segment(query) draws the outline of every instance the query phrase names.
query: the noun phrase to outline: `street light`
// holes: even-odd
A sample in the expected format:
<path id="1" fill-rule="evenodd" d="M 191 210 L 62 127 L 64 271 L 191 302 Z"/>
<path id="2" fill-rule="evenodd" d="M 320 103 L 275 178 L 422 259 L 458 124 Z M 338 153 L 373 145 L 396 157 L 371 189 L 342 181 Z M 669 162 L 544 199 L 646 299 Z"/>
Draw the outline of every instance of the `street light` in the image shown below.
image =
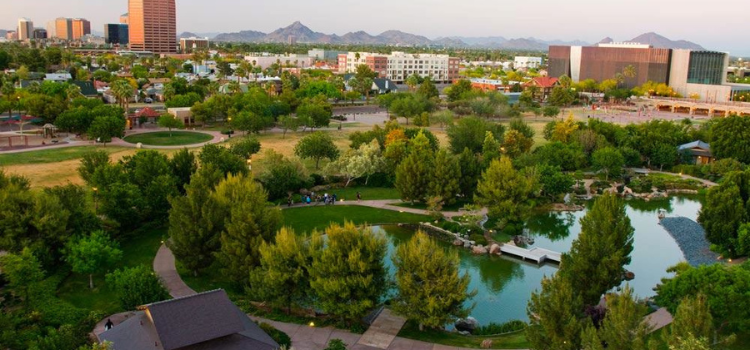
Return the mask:
<path id="1" fill-rule="evenodd" d="M 98 188 L 96 187 L 92 187 L 94 204 L 95 204 L 95 215 L 97 214 L 98 208 L 97 196 L 98 192 Z"/>

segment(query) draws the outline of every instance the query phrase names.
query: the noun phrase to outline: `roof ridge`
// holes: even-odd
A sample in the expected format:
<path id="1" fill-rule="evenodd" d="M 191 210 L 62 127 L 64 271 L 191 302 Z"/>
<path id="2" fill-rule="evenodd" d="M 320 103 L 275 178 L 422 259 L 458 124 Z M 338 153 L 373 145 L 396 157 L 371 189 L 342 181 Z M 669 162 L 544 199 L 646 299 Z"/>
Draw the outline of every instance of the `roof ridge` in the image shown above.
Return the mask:
<path id="1" fill-rule="evenodd" d="M 195 297 L 214 293 L 224 291 L 222 288 L 218 288 L 220 289 L 211 290 L 190 295 L 179 297 L 161 301 L 155 302 L 137 307 L 138 310 L 141 310 L 150 306 L 152 306 L 167 303 L 176 301 L 180 300 L 189 299 Z"/>

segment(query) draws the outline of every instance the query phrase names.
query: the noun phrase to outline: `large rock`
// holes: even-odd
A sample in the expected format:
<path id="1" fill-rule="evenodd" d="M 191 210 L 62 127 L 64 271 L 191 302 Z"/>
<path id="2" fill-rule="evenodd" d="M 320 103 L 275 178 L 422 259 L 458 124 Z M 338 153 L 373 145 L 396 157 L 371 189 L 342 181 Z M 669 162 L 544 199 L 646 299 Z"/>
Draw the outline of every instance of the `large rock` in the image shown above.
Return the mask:
<path id="1" fill-rule="evenodd" d="M 490 246 L 489 250 L 489 254 L 491 254 L 502 255 L 501 250 L 499 245 L 494 243 Z"/>
<path id="2" fill-rule="evenodd" d="M 462 332 L 466 332 L 473 333 L 475 329 L 479 327 L 479 323 L 475 318 L 471 317 L 468 317 L 464 319 L 459 319 L 454 325 L 457 331 Z"/>
<path id="3" fill-rule="evenodd" d="M 454 240 L 453 245 L 456 246 L 463 246 L 464 244 L 465 243 L 461 240 L 459 239 L 455 239 L 457 240 Z"/>
<path id="4" fill-rule="evenodd" d="M 463 246 L 465 248 L 471 248 L 472 246 L 471 242 L 467 241 L 464 241 Z"/>
<path id="5" fill-rule="evenodd" d="M 475 254 L 480 255 L 487 254 L 488 252 L 487 248 L 481 245 L 477 245 L 472 248 L 472 253 Z"/>

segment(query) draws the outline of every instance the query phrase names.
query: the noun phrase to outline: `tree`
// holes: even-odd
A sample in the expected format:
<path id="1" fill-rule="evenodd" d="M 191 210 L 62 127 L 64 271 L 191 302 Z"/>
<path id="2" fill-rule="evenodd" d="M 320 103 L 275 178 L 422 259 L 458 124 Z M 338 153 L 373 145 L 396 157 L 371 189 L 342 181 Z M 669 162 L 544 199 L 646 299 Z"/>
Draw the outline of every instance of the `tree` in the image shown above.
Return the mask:
<path id="1" fill-rule="evenodd" d="M 92 150 L 83 154 L 80 164 L 78 168 L 78 172 L 81 177 L 84 181 L 90 185 L 94 184 L 93 183 L 93 177 L 95 172 L 99 167 L 110 164 L 109 154 L 103 150 Z"/>
<path id="2" fill-rule="evenodd" d="M 282 137 L 283 139 L 288 131 L 296 132 L 300 126 L 299 119 L 288 115 L 286 116 L 281 116 L 278 122 L 279 126 L 283 132 Z"/>
<path id="3" fill-rule="evenodd" d="M 582 345 L 584 349 L 603 349 L 602 344 L 607 344 L 607 349 L 618 350 L 648 350 L 646 339 L 652 328 L 649 324 L 643 321 L 643 316 L 647 311 L 647 306 L 634 300 L 631 287 L 626 286 L 620 294 L 609 295 L 607 302 L 607 313 L 598 330 L 590 323 L 584 332 Z"/>
<path id="4" fill-rule="evenodd" d="M 663 143 L 654 149 L 650 159 L 654 164 L 659 165 L 660 172 L 665 166 L 670 167 L 676 164 L 678 160 L 679 155 L 675 146 Z"/>
<path id="5" fill-rule="evenodd" d="M 124 118 L 113 116 L 101 116 L 94 119 L 88 131 L 89 137 L 96 139 L 97 141 L 105 144 L 111 141 L 113 137 L 123 137 L 124 135 L 126 123 Z"/>
<path id="6" fill-rule="evenodd" d="M 716 159 L 733 158 L 745 164 L 750 164 L 750 119 L 735 115 L 726 118 L 722 118 L 713 126 L 712 130 L 711 150 Z"/>
<path id="7" fill-rule="evenodd" d="M 368 144 L 363 144 L 357 150 L 349 149 L 341 157 L 329 165 L 329 172 L 336 174 L 345 175 L 346 181 L 345 188 L 354 180 L 365 177 L 365 185 L 367 184 L 370 176 L 375 173 L 381 170 L 384 165 L 384 160 L 381 153 L 380 147 L 377 140 L 373 140 Z"/>
<path id="8" fill-rule="evenodd" d="M 469 274 L 459 275 L 459 255 L 454 251 L 446 251 L 424 232 L 418 231 L 409 241 L 399 245 L 392 259 L 396 271 L 395 278 L 398 291 L 393 306 L 395 311 L 409 319 L 417 322 L 421 331 L 424 326 L 442 329 L 445 325 L 468 315 L 471 309 L 464 306 L 465 302 L 477 293 L 468 291 L 470 280 Z"/>
<path id="9" fill-rule="evenodd" d="M 633 249 L 633 234 L 634 230 L 626 213 L 624 203 L 612 194 L 606 194 L 596 199 L 592 207 L 581 220 L 581 232 L 572 245 L 570 252 L 563 254 L 561 268 L 558 274 L 565 278 L 570 279 L 573 287 L 582 298 L 584 305 L 597 305 L 604 293 L 622 282 L 622 277 L 625 271 L 624 266 L 629 264 L 631 260 L 630 254 Z"/>
<path id="10" fill-rule="evenodd" d="M 34 284 L 41 281 L 44 277 L 44 271 L 39 260 L 35 257 L 30 248 L 26 247 L 18 254 L 8 254 L 4 256 L 0 256 L 0 266 L 8 281 L 10 287 L 23 291 L 24 299 L 24 305 L 28 308 L 29 302 L 29 288 Z"/>
<path id="11" fill-rule="evenodd" d="M 221 247 L 217 254 L 217 258 L 224 268 L 224 273 L 234 282 L 240 285 L 245 285 L 248 281 L 249 272 L 259 265 L 260 258 L 258 249 L 262 242 L 270 242 L 281 225 L 282 219 L 280 210 L 276 207 L 269 206 L 267 202 L 268 194 L 259 183 L 255 182 L 252 176 L 239 175 L 239 176 L 230 175 L 217 185 L 214 196 L 218 204 L 225 209 L 225 224 L 220 236 Z"/>
<path id="12" fill-rule="evenodd" d="M 478 153 L 482 152 L 483 142 L 485 139 L 487 131 L 491 131 L 496 138 L 502 137 L 504 130 L 503 126 L 496 124 L 491 124 L 486 121 L 476 117 L 462 118 L 455 124 L 448 127 L 447 134 L 449 139 L 450 149 L 452 153 L 457 154 L 461 153 L 466 147 L 474 153 Z"/>
<path id="13" fill-rule="evenodd" d="M 149 266 L 141 265 L 140 266 L 115 270 L 111 273 L 107 274 L 106 280 L 111 289 L 115 291 L 121 307 L 125 310 L 133 310 L 138 306 L 144 305 L 169 299 L 170 295 L 160 280 Z"/>
<path id="14" fill-rule="evenodd" d="M 121 79 L 114 82 L 111 87 L 111 91 L 117 100 L 119 106 L 127 113 L 130 99 L 134 96 L 134 88 L 126 79 Z"/>
<path id="15" fill-rule="evenodd" d="M 480 176 L 481 176 L 482 168 L 477 156 L 466 147 L 463 152 L 460 154 L 458 159 L 460 172 L 459 183 L 459 193 L 465 198 L 473 198 L 474 193 Z"/>
<path id="16" fill-rule="evenodd" d="M 414 73 L 413 73 L 406 78 L 405 83 L 409 88 L 410 90 L 414 91 L 416 88 L 421 82 L 421 78 L 418 74 Z"/>
<path id="17" fill-rule="evenodd" d="M 543 277 L 541 291 L 532 293 L 527 309 L 528 316 L 530 321 L 526 331 L 526 336 L 533 349 L 542 350 L 579 350 L 581 342 L 580 336 L 583 325 L 579 317 L 582 307 L 580 295 L 576 293 L 570 281 L 558 275 L 552 278 Z"/>
<path id="18" fill-rule="evenodd" d="M 185 268 L 197 275 L 198 271 L 211 265 L 214 260 L 214 253 L 220 248 L 219 235 L 224 226 L 224 213 L 217 200 L 212 194 L 214 188 L 224 176 L 216 167 L 210 166 L 205 166 L 192 177 L 189 184 L 185 186 L 186 196 L 173 196 L 170 200 L 171 208 L 169 212 L 169 235 L 171 239 L 170 247 L 175 256 Z"/>
<path id="19" fill-rule="evenodd" d="M 315 161 L 315 165 L 316 169 L 319 169 L 319 163 L 321 159 L 326 158 L 332 161 L 338 158 L 339 154 L 339 150 L 335 145 L 330 135 L 322 132 L 315 132 L 301 139 L 295 147 L 295 154 L 302 159 L 311 158 Z"/>
<path id="20" fill-rule="evenodd" d="M 359 228 L 349 221 L 342 226 L 332 225 L 325 230 L 325 234 L 328 238 L 326 246 L 317 254 L 313 257 L 310 283 L 311 289 L 315 291 L 319 307 L 326 312 L 348 322 L 360 319 L 376 306 L 387 289 L 387 271 L 384 265 L 384 258 L 386 251 L 386 241 L 384 237 L 373 234 L 369 228 Z"/>
<path id="21" fill-rule="evenodd" d="M 409 153 L 401 162 L 396 169 L 396 174 L 395 185 L 401 195 L 402 200 L 409 201 L 413 203 L 417 201 L 424 201 L 428 195 L 432 171 L 434 153 L 430 147 L 426 136 L 420 131 L 419 135 L 411 142 Z"/>
<path id="22" fill-rule="evenodd" d="M 174 116 L 170 114 L 165 114 L 160 116 L 158 120 L 158 125 L 163 128 L 168 128 L 170 136 L 171 138 L 173 128 L 180 129 L 184 128 L 184 125 L 181 120 L 178 119 Z"/>
<path id="23" fill-rule="evenodd" d="M 567 88 L 561 87 L 563 86 L 558 86 L 553 88 L 548 99 L 550 104 L 551 105 L 557 107 L 564 107 L 570 105 L 575 99 L 575 93 L 571 90 Z"/>
<path id="24" fill-rule="evenodd" d="M 442 149 L 435 154 L 431 173 L 428 191 L 428 195 L 432 197 L 438 197 L 447 204 L 453 204 L 456 200 L 457 195 L 459 194 L 460 188 L 459 180 L 461 173 L 458 160 L 446 150 Z"/>
<path id="25" fill-rule="evenodd" d="M 575 181 L 571 175 L 563 173 L 559 167 L 547 165 L 541 165 L 538 170 L 540 175 L 539 179 L 544 194 L 553 200 L 558 199 L 563 194 L 569 193 Z"/>
<path id="26" fill-rule="evenodd" d="M 429 99 L 439 97 L 439 92 L 435 85 L 430 77 L 427 77 L 422 81 L 416 93 Z"/>
<path id="27" fill-rule="evenodd" d="M 443 110 L 436 112 L 432 115 L 431 119 L 433 120 L 433 123 L 438 123 L 440 124 L 442 129 L 444 129 L 446 125 L 452 125 L 455 117 L 455 115 L 452 111 L 448 110 Z"/>
<path id="28" fill-rule="evenodd" d="M 610 174 L 614 175 L 618 175 L 621 173 L 621 169 L 624 165 L 625 161 L 623 156 L 616 148 L 610 147 L 605 148 L 595 151 L 592 155 L 592 163 L 595 168 L 604 172 L 607 180 L 608 180 Z"/>
<path id="29" fill-rule="evenodd" d="M 514 169 L 509 157 L 504 156 L 499 159 L 493 160 L 486 171 L 482 173 L 482 177 L 478 183 L 475 196 L 475 202 L 488 207 L 490 215 L 498 217 L 508 222 L 521 220 L 526 215 L 533 205 L 531 201 L 531 195 L 537 181 L 535 177 L 528 177 Z"/>
<path id="30" fill-rule="evenodd" d="M 232 144 L 230 148 L 231 153 L 236 155 L 245 159 L 249 159 L 256 153 L 260 152 L 261 145 L 257 138 L 253 137 L 244 137 L 239 141 Z"/>
<path id="31" fill-rule="evenodd" d="M 506 155 L 512 158 L 516 158 L 521 155 L 530 151 L 532 146 L 534 142 L 532 138 L 527 137 L 517 130 L 511 129 L 506 132 L 503 136 L 503 140 L 502 144 L 505 151 L 504 152 Z"/>
<path id="32" fill-rule="evenodd" d="M 571 141 L 574 134 L 578 129 L 579 125 L 578 127 L 571 113 L 564 121 L 556 122 L 555 120 L 547 125 L 552 125 L 553 129 L 549 139 L 551 141 L 557 141 L 567 143 Z"/>
<path id="33" fill-rule="evenodd" d="M 185 186 L 189 183 L 192 176 L 197 170 L 198 167 L 195 154 L 186 148 L 183 148 L 173 155 L 169 162 L 170 171 L 174 176 L 177 187 L 181 194 L 185 194 Z"/>
<path id="34" fill-rule="evenodd" d="M 203 146 L 198 157 L 202 167 L 208 164 L 212 164 L 224 174 L 232 174 L 236 175 L 241 174 L 245 174 L 249 171 L 245 159 L 231 152 L 228 148 L 214 144 L 208 144 Z"/>
<path id="35" fill-rule="evenodd" d="M 256 114 L 250 111 L 243 111 L 233 116 L 231 122 L 231 124 L 234 129 L 240 130 L 247 134 L 248 132 L 253 133 L 259 133 L 263 130 L 273 126 L 274 121 L 272 116 L 265 116 Z"/>
<path id="36" fill-rule="evenodd" d="M 276 234 L 274 244 L 263 242 L 259 248 L 260 258 L 260 267 L 251 273 L 251 294 L 259 300 L 270 302 L 274 306 L 286 308 L 287 314 L 291 313 L 292 306 L 308 306 L 313 296 L 310 292 L 310 271 L 313 258 L 322 247 L 323 243 L 322 237 L 318 233 L 313 233 L 312 237 L 295 234 L 291 228 L 283 228 Z"/>
<path id="37" fill-rule="evenodd" d="M 702 338 L 708 339 L 713 334 L 713 318 L 708 306 L 707 297 L 700 293 L 696 295 L 683 298 L 678 307 L 674 319 L 664 337 L 665 341 L 668 345 L 678 347 L 690 337 L 701 339 Z"/>
<path id="38" fill-rule="evenodd" d="M 94 289 L 93 280 L 93 274 L 102 272 L 116 263 L 122 258 L 122 252 L 119 248 L 117 242 L 110 239 L 109 235 L 102 231 L 96 231 L 85 237 L 81 237 L 68 243 L 65 260 L 70 264 L 74 272 L 89 275 L 89 283 L 90 289 Z"/>
<path id="39" fill-rule="evenodd" d="M 706 201 L 700 210 L 698 217 L 698 221 L 705 229 L 707 239 L 728 255 L 732 257 L 737 255 L 737 244 L 738 230 L 740 226 L 746 219 L 747 213 L 743 205 L 743 199 L 740 194 L 740 188 L 732 181 L 725 181 L 720 185 L 709 189 L 706 197 Z"/>
<path id="40" fill-rule="evenodd" d="M 332 115 L 330 107 L 326 102 L 326 104 L 309 101 L 305 101 L 297 109 L 296 114 L 298 119 L 307 127 L 312 129 L 316 128 L 327 127 L 330 123 L 330 119 Z"/>
<path id="41" fill-rule="evenodd" d="M 722 264 L 706 265 L 691 267 L 685 263 L 681 263 L 667 271 L 677 273 L 673 278 L 662 279 L 662 283 L 657 286 L 656 302 L 667 309 L 675 316 L 682 301 L 687 297 L 696 297 L 701 294 L 707 297 L 706 302 L 713 319 L 713 327 L 715 331 L 720 333 L 724 330 L 734 331 L 747 329 L 750 325 L 750 299 L 747 295 L 750 288 L 750 267 L 748 263 L 736 266 L 727 266 Z"/>

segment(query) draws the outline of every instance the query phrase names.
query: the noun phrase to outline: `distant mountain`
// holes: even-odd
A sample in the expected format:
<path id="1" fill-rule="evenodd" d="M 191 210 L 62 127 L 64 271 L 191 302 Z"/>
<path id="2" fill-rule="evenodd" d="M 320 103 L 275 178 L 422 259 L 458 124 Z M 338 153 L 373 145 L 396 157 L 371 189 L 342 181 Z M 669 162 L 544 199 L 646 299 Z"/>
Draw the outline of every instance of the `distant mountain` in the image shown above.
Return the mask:
<path id="1" fill-rule="evenodd" d="M 178 35 L 178 39 L 186 38 L 197 37 L 198 37 L 198 35 L 194 33 L 190 32 L 183 32 Z"/>
<path id="2" fill-rule="evenodd" d="M 686 49 L 695 50 L 705 50 L 703 47 L 695 43 L 689 41 L 681 40 L 674 41 L 667 38 L 658 34 L 653 32 L 649 32 L 638 36 L 630 40 L 633 42 L 637 42 L 651 45 L 656 48 Z"/>
<path id="3" fill-rule="evenodd" d="M 232 33 L 223 33 L 216 35 L 213 39 L 213 41 L 222 42 L 252 42 L 259 41 L 264 38 L 267 34 L 256 31 L 248 30 Z"/>
<path id="4" fill-rule="evenodd" d="M 544 43 L 533 40 L 533 39 L 520 38 L 518 39 L 511 39 L 499 45 L 499 48 L 508 49 L 528 51 L 545 51 L 549 49 L 549 44 Z"/>
<path id="5" fill-rule="evenodd" d="M 609 37 L 605 37 L 605 38 L 598 42 L 598 44 L 606 44 L 614 42 L 614 40 L 613 39 Z"/>
<path id="6" fill-rule="evenodd" d="M 284 28 L 280 28 L 270 33 L 260 40 L 263 42 L 288 42 L 289 38 L 293 36 L 297 42 L 304 43 L 336 43 L 340 41 L 338 36 L 315 32 L 298 21 Z"/>
<path id="7" fill-rule="evenodd" d="M 416 35 L 403 32 L 396 30 L 389 30 L 378 35 L 383 44 L 395 44 L 411 46 L 425 46 L 433 44 L 431 40 L 423 36 Z"/>
<path id="8" fill-rule="evenodd" d="M 340 37 L 340 39 L 342 42 L 354 44 L 382 44 L 378 37 L 373 36 L 363 31 L 358 31 L 356 32 L 351 32 L 347 33 Z"/>
<path id="9" fill-rule="evenodd" d="M 439 38 L 435 40 L 442 40 L 447 39 L 460 41 L 471 46 L 485 47 L 498 46 L 507 41 L 507 39 L 501 36 L 475 37 L 463 37 L 457 36 L 455 37 Z"/>

